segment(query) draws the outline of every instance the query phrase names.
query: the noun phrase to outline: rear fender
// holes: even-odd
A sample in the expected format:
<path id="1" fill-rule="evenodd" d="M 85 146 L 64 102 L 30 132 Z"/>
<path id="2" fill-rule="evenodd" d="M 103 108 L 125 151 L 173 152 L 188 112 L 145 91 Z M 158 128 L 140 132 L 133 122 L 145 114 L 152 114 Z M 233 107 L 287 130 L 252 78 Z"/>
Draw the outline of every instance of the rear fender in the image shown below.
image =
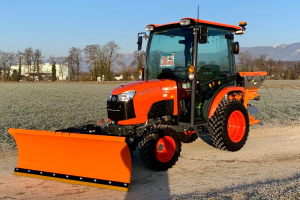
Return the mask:
<path id="1" fill-rule="evenodd" d="M 224 96 L 230 92 L 243 92 L 244 94 L 245 89 L 242 87 L 228 87 L 223 89 L 219 92 L 218 92 L 214 98 L 214 99 L 210 107 L 209 114 L 209 118 L 211 118 L 214 114 L 217 108 L 222 100 Z"/>

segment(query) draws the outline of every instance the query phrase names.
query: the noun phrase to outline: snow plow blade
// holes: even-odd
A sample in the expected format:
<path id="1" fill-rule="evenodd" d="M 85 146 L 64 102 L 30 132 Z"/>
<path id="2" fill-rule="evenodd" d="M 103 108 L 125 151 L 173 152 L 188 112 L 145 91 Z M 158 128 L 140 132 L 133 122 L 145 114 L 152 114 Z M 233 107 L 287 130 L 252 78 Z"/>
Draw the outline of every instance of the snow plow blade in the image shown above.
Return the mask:
<path id="1" fill-rule="evenodd" d="M 9 129 L 8 131 L 14 138 L 17 144 L 19 157 L 17 166 L 13 174 L 24 176 L 64 182 L 89 186 L 105 188 L 124 191 L 128 191 L 131 177 L 131 155 L 128 147 L 125 141 L 125 137 L 110 136 L 83 134 L 55 132 L 18 129 Z"/>

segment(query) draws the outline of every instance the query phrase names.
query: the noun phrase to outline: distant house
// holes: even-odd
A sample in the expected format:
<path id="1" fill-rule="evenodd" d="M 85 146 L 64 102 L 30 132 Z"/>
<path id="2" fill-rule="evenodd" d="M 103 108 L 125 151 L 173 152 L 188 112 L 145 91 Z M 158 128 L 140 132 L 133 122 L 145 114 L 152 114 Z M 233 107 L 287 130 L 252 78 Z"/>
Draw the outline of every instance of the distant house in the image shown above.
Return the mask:
<path id="1" fill-rule="evenodd" d="M 117 74 L 116 74 L 114 78 L 115 79 L 118 81 L 122 80 L 123 79 L 123 75 Z"/>
<path id="2" fill-rule="evenodd" d="M 105 76 L 103 75 L 102 75 L 102 79 L 101 81 L 101 77 L 97 77 L 97 81 L 100 82 L 105 80 Z"/>
<path id="3" fill-rule="evenodd" d="M 62 66 L 58 64 L 56 64 L 56 74 L 57 80 L 69 80 L 70 75 L 70 71 L 68 67 L 69 66 Z M 40 72 L 39 74 L 44 80 L 47 79 L 52 76 L 52 66 L 50 63 L 40 64 Z M 38 79 L 37 76 L 38 76 L 37 71 L 32 65 L 30 69 L 29 70 L 28 66 L 22 65 L 21 70 L 21 75 L 27 77 L 29 77 L 28 76 L 33 78 L 33 80 L 37 80 Z M 17 65 L 13 66 L 11 66 L 11 70 L 10 72 L 12 75 L 13 71 L 14 70 L 19 70 L 19 66 Z"/>

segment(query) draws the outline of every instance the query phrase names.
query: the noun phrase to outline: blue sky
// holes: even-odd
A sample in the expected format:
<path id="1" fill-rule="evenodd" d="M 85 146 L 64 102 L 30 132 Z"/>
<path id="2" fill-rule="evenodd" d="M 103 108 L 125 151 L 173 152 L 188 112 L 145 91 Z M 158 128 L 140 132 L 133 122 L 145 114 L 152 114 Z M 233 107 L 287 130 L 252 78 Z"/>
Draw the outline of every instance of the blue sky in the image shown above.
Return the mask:
<path id="1" fill-rule="evenodd" d="M 70 47 L 75 47 L 84 48 L 85 45 L 94 44 L 104 44 L 112 40 L 116 41 L 121 47 L 120 53 L 131 53 L 137 49 L 136 41 L 138 32 L 145 31 L 145 26 L 150 23 L 161 24 L 177 21 L 184 17 L 197 17 L 197 5 L 200 5 L 200 11 L 199 18 L 206 20 L 236 25 L 241 21 L 247 21 L 248 24 L 245 36 L 236 36 L 235 40 L 240 42 L 240 46 L 244 47 L 263 46 L 271 46 L 279 44 L 288 44 L 300 42 L 300 0 L 273 1 L 265 0 L 256 1 L 232 0 L 228 1 L 206 0 L 194 0 L 184 1 L 180 0 L 166 1 L 145 1 L 115 0 L 108 1 L 98 0 L 99 1 L 88 0 L 0 0 L 0 17 L 1 21 L 0 36 L 0 50 L 5 51 L 23 51 L 26 47 L 41 48 L 46 59 L 49 55 L 60 56 L 66 56 Z"/>

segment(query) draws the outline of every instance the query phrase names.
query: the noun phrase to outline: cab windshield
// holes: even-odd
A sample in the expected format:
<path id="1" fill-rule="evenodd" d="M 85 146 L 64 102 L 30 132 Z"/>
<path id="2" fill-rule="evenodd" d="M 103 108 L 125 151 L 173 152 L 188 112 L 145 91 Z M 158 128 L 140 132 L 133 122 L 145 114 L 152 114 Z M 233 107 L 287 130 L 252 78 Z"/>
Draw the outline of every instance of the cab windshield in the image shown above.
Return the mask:
<path id="1" fill-rule="evenodd" d="M 151 34 L 151 42 L 149 46 L 147 57 L 147 69 L 146 73 L 147 79 L 156 79 L 163 74 L 168 74 L 171 76 L 181 79 L 188 80 L 188 67 L 192 64 L 193 38 L 193 26 L 184 26 L 186 27 L 181 27 L 164 30 L 156 31 Z"/>

